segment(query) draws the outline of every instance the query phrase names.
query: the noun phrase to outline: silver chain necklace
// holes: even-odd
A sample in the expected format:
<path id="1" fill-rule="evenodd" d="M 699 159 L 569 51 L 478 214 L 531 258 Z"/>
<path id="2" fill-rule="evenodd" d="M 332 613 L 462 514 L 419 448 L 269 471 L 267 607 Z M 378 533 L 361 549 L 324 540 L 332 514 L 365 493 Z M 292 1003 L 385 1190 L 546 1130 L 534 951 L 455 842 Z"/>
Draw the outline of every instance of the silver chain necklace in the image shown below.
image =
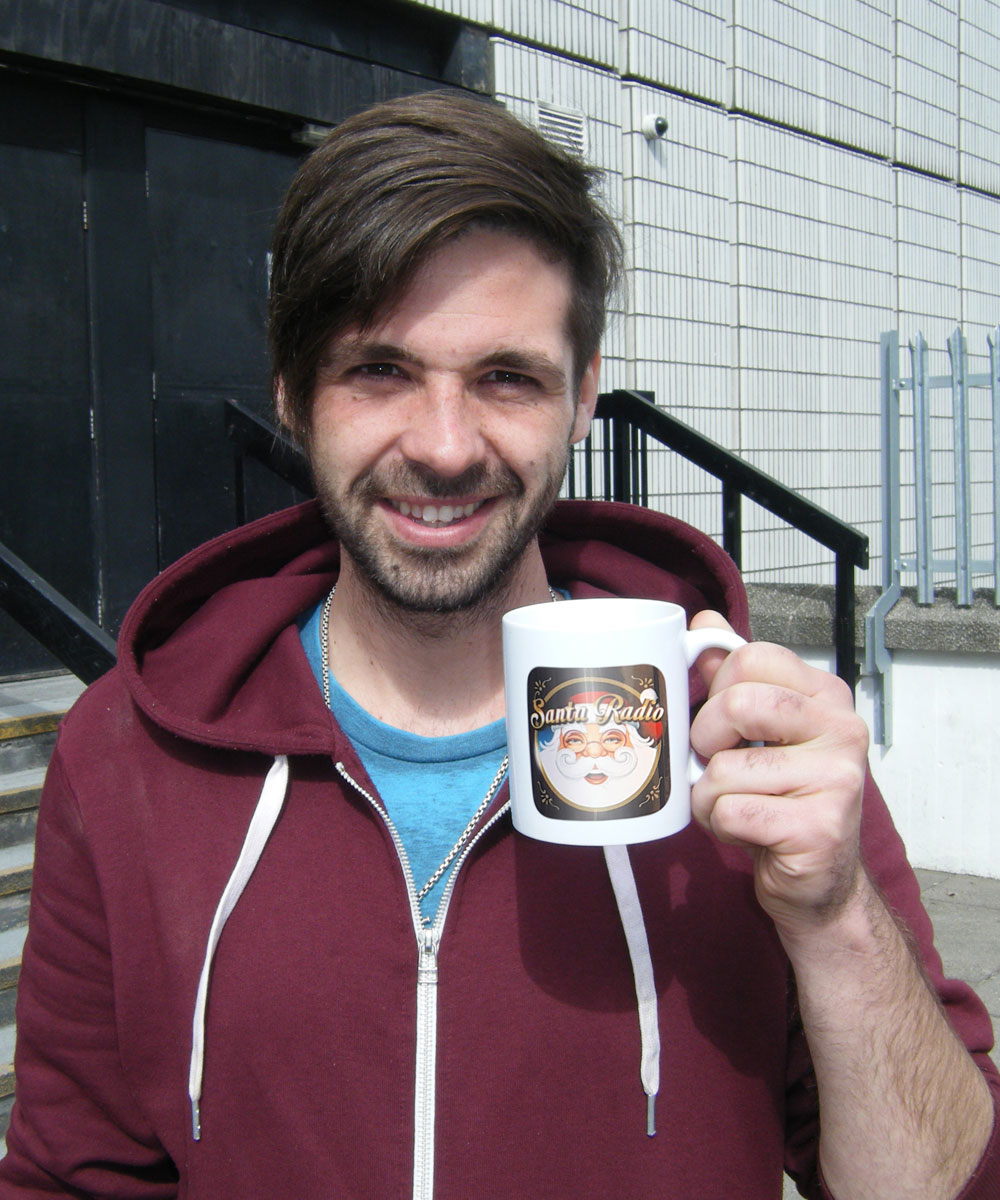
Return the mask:
<path id="1" fill-rule="evenodd" d="M 426 897 L 441 878 L 467 841 L 491 802 L 508 768 L 508 756 L 506 752 L 486 794 L 457 840 L 432 875 L 417 892 L 418 903 Z M 324 601 L 321 616 L 320 631 L 322 683 L 324 700 L 327 708 L 331 710 L 331 700 L 329 654 L 329 623 L 330 609 L 336 589 L 335 583 Z M 561 598 L 560 594 L 549 585 L 550 600 L 557 603 Z"/>

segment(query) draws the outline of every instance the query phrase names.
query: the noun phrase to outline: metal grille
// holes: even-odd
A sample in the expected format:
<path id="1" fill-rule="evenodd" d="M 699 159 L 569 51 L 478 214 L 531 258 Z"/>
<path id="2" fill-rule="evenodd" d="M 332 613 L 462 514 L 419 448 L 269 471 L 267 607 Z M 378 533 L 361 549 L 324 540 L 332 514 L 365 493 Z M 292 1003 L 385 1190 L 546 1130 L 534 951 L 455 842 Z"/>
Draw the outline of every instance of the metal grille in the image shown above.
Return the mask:
<path id="1" fill-rule="evenodd" d="M 586 115 L 578 110 L 560 108 L 538 100 L 535 106 L 535 120 L 536 126 L 546 139 L 568 152 L 583 158 L 588 154 L 589 144 Z"/>

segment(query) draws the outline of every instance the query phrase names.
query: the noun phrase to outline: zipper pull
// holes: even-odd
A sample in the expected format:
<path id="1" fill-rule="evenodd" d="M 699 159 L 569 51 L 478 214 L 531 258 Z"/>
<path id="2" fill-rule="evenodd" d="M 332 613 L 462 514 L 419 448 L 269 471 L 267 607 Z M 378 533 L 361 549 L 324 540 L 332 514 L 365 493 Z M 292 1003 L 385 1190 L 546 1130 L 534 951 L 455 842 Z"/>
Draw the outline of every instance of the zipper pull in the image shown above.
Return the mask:
<path id="1" fill-rule="evenodd" d="M 419 947 L 418 972 L 418 979 L 436 978 L 438 942 L 432 928 L 424 928 L 421 932 Z"/>

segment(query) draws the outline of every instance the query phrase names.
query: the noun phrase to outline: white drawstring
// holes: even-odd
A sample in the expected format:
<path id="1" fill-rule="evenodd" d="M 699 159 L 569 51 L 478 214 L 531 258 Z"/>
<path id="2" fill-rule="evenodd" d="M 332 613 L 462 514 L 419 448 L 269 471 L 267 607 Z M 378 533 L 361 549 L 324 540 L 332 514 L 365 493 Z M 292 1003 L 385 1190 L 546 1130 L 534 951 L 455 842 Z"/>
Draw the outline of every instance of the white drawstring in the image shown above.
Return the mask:
<path id="1" fill-rule="evenodd" d="M 204 1063 L 204 1044 L 208 990 L 213 960 L 222 931 L 256 866 L 283 807 L 288 781 L 288 763 L 286 755 L 276 757 L 266 777 L 239 856 L 219 901 L 210 930 L 198 988 L 193 1019 L 189 1082 L 193 1138 L 200 1141 L 200 1104 Z M 647 1135 L 655 1135 L 655 1099 L 658 1092 L 660 1047 L 656 991 L 647 936 L 627 846 L 605 846 L 604 853 L 630 956 L 635 984 L 641 1039 L 640 1077 L 647 1100 Z"/>
<path id="2" fill-rule="evenodd" d="M 189 1075 L 189 1095 L 191 1106 L 193 1139 L 200 1140 L 200 1102 L 202 1085 L 207 997 L 213 958 L 224 926 L 240 897 L 262 854 L 265 845 L 278 819 L 284 802 L 288 779 L 288 761 L 286 756 L 278 755 L 266 777 L 239 856 L 219 901 L 210 930 L 198 988 L 192 1028 L 192 1045 Z"/>
<path id="3" fill-rule="evenodd" d="M 634 977 L 641 1039 L 640 1077 L 647 1100 L 647 1135 L 655 1136 L 655 1102 L 659 1087 L 660 1043 L 658 1025 L 657 996 L 647 935 L 627 847 L 623 845 L 604 846 L 604 853 L 628 948 Z"/>

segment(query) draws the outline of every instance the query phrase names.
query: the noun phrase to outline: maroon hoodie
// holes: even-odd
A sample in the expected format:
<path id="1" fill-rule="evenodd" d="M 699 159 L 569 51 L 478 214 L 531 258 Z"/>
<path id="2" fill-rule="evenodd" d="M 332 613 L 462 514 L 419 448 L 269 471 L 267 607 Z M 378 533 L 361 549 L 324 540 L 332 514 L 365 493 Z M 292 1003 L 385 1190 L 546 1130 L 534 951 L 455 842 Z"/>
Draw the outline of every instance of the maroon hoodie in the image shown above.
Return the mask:
<path id="1" fill-rule="evenodd" d="M 458 873 L 435 951 L 437 978 L 431 1054 L 418 1071 L 418 947 L 401 861 L 369 778 L 327 710 L 301 646 L 295 619 L 329 591 L 338 560 L 314 503 L 274 515 L 200 548 L 157 578 L 141 595 L 122 628 L 119 666 L 91 687 L 64 722 L 41 803 L 31 918 L 18 999 L 17 1097 L 0 1177 L 0 1197 L 53 1196 L 240 1198 L 540 1197 L 777 1200 L 785 1165 L 813 1197 L 827 1195 L 816 1177 L 817 1097 L 788 966 L 772 925 L 756 904 L 748 861 L 696 827 L 630 851 L 653 958 L 662 1049 L 657 1136 L 646 1137 L 636 1000 L 629 958 L 602 851 L 537 843 L 512 832 L 503 787 Z M 629 594 L 718 609 L 746 635 L 747 601 L 734 566 L 711 541 L 671 518 L 618 504 L 561 503 L 541 540 L 550 579 L 578 595 Z M 967 987 L 943 980 L 914 877 L 876 789 L 866 792 L 863 852 L 890 901 L 911 927 L 950 1018 L 997 1092 L 988 1015 Z M 217 917 L 262 794 L 277 787 L 279 802 L 224 926 Z M 206 979 L 198 1141 L 189 1106 L 194 1017 L 202 973 Z M 996 1135 L 963 1200 L 1000 1196 L 1000 1145 Z"/>

